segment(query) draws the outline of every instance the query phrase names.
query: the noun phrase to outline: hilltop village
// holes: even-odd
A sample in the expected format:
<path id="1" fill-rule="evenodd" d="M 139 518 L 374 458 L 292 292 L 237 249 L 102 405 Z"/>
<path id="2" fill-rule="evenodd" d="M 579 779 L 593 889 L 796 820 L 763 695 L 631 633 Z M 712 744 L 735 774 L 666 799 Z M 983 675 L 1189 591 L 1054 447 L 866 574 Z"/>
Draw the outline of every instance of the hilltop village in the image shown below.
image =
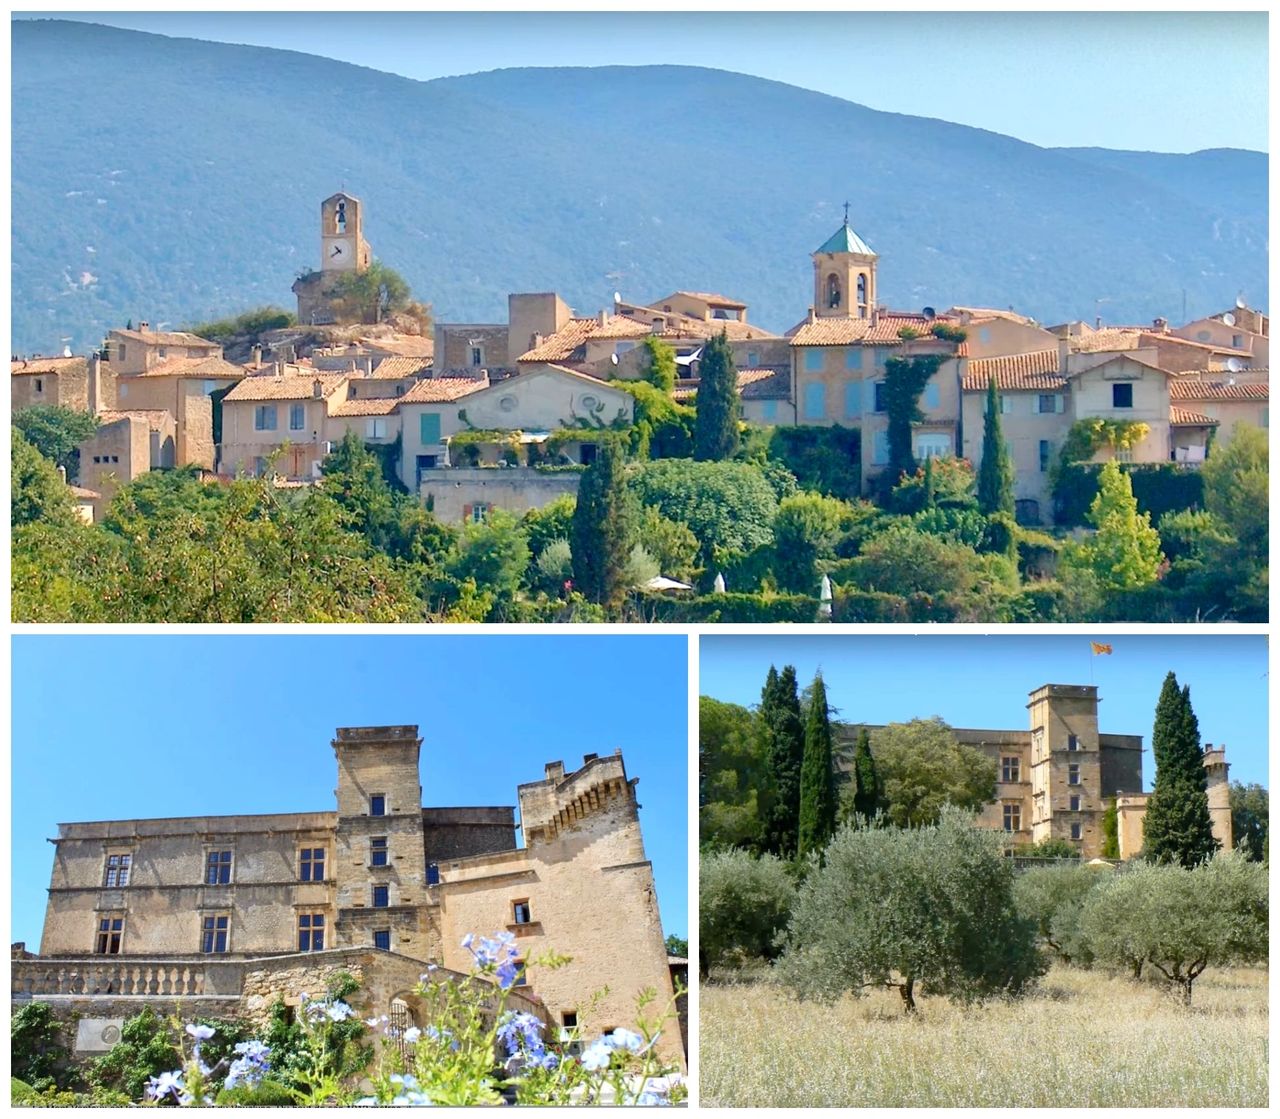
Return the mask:
<path id="1" fill-rule="evenodd" d="M 813 483 L 789 460 L 800 487 L 846 501 L 885 496 L 905 472 L 925 470 L 928 505 L 958 468 L 982 476 L 988 400 L 997 400 L 1016 523 L 1025 529 L 1081 527 L 1098 487 L 1096 467 L 1111 460 L 1159 470 L 1162 490 L 1177 489 L 1242 429 L 1267 427 L 1269 321 L 1245 303 L 1177 326 L 1162 318 L 1138 326 L 1076 321 L 1045 326 L 1013 310 L 963 306 L 895 311 L 878 300 L 880 257 L 846 222 L 811 253 L 813 288 L 806 314 L 781 336 L 751 323 L 747 304 L 726 295 L 681 289 L 643 303 L 615 296 L 611 307 L 579 315 L 555 292 L 510 293 L 505 323 L 434 322 L 421 304 L 410 314 L 395 311 L 368 241 L 360 199 L 339 192 L 320 204 L 320 268 L 296 279 L 296 319 L 232 344 L 187 331 L 153 329 L 145 320 L 110 331 L 97 353 L 13 359 L 10 373 L 13 410 L 51 404 L 95 415 L 97 431 L 80 445 L 72 489 L 84 521 L 102 521 L 118 489 L 157 469 L 194 466 L 209 482 L 261 476 L 281 488 L 305 489 L 321 481 L 326 458 L 350 436 L 377 453 L 388 475 L 444 525 L 481 524 L 499 509 L 520 517 L 575 496 L 607 432 L 629 433 L 644 459 L 689 457 L 688 439 L 663 450 L 663 432 L 673 426 L 691 432 L 705 362 L 712 351 L 729 361 L 744 442 L 774 432 L 772 446 L 808 446 L 825 458 L 825 480 Z M 894 451 L 894 367 L 923 371 L 908 403 L 909 447 Z M 693 523 L 701 577 L 707 581 L 727 564 Z M 1074 503 L 1061 492 L 1063 472 L 1093 468 L 1090 483 Z M 1148 501 L 1153 516 L 1199 505 L 1196 499 Z M 654 586 L 688 586 L 661 570 Z M 666 385 L 653 372 L 663 362 L 675 373 Z"/>

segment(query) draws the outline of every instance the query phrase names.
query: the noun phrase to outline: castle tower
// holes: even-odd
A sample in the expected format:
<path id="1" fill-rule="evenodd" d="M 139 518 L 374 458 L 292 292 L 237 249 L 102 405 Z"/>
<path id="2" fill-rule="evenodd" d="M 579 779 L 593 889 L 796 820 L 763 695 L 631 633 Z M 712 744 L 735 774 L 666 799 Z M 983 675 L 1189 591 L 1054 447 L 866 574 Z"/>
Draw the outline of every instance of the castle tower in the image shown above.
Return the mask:
<path id="1" fill-rule="evenodd" d="M 1212 824 L 1213 835 L 1223 851 L 1232 850 L 1234 843 L 1231 810 L 1229 798 L 1229 764 L 1225 759 L 1225 746 L 1206 743 L 1203 752 L 1203 761 L 1206 769 L 1208 806 Z"/>
<path id="2" fill-rule="evenodd" d="M 421 741 L 417 726 L 338 728 L 333 742 L 338 768 L 334 869 L 336 883 L 335 946 L 377 946 L 424 959 L 430 949 L 424 835 L 419 762 Z"/>
<path id="3" fill-rule="evenodd" d="M 357 199 L 340 191 L 321 203 L 321 270 L 326 273 L 355 271 L 364 272 L 371 262 L 371 251 L 363 236 L 361 202 Z"/>
<path id="4" fill-rule="evenodd" d="M 1099 855 L 1102 844 L 1101 820 L 1104 808 L 1101 785 L 1101 759 L 1098 730 L 1097 689 L 1093 686 L 1046 684 L 1030 693 L 1028 705 L 1031 731 L 1032 841 L 1038 843 L 1053 837 L 1077 844 L 1086 859 Z"/>
<path id="5" fill-rule="evenodd" d="M 841 228 L 812 254 L 814 270 L 814 310 L 817 317 L 867 318 L 876 305 L 876 276 L 878 256 L 848 224 L 848 207 L 846 203 L 845 220 Z"/>

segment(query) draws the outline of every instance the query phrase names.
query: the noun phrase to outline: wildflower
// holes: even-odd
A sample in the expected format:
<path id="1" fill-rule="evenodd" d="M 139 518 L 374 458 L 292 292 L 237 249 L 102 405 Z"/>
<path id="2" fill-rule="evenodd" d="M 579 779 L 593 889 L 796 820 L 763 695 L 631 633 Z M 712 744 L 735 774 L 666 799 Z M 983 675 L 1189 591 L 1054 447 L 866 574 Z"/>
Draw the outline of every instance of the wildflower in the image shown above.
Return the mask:
<path id="1" fill-rule="evenodd" d="M 636 1101 L 637 1106 L 671 1106 L 670 1100 L 667 1096 L 658 1094 L 652 1091 L 646 1090 L 640 1094 Z"/>
<path id="2" fill-rule="evenodd" d="M 163 1072 L 157 1077 L 150 1078 L 146 1091 L 148 1096 L 154 1100 L 158 1100 L 171 1093 L 180 1094 L 185 1092 L 185 1087 L 182 1080 L 182 1072 L 180 1070 L 169 1072 Z"/>
<path id="3" fill-rule="evenodd" d="M 323 1013 L 333 1022 L 342 1022 L 354 1016 L 354 1012 L 350 1006 L 344 1002 L 337 1001 L 323 1009 Z"/>
<path id="4" fill-rule="evenodd" d="M 270 1055 L 270 1048 L 264 1043 L 255 1039 L 235 1044 L 234 1053 L 256 1061 L 266 1061 Z"/>
<path id="5" fill-rule="evenodd" d="M 625 1049 L 632 1053 L 639 1053 L 644 1047 L 644 1039 L 638 1034 L 622 1028 L 616 1028 L 610 1036 L 611 1043 L 614 1048 Z"/>
<path id="6" fill-rule="evenodd" d="M 202 1041 L 210 1039 L 214 1036 L 215 1032 L 214 1028 L 200 1024 L 193 1023 L 185 1025 L 185 1032 L 197 1041 Z"/>
<path id="7" fill-rule="evenodd" d="M 581 1056 L 581 1062 L 584 1068 L 590 1071 L 600 1071 L 608 1067 L 611 1060 L 613 1049 L 606 1038 L 601 1038 L 591 1044 Z"/>
<path id="8" fill-rule="evenodd" d="M 405 1031 L 403 1040 L 408 1044 L 412 1045 L 417 1043 L 421 1035 L 421 1030 L 416 1027 L 411 1027 Z"/>
<path id="9" fill-rule="evenodd" d="M 541 1057 L 544 1050 L 541 1021 L 535 1016 L 526 1012 L 507 1011 L 499 1021 L 497 1029 L 497 1036 L 506 1046 L 509 1055 L 513 1056 L 522 1051 Z"/>
<path id="10" fill-rule="evenodd" d="M 513 959 L 508 959 L 499 964 L 496 970 L 496 975 L 500 988 L 504 990 L 508 989 L 513 985 L 521 970 L 520 965 Z"/>
<path id="11" fill-rule="evenodd" d="M 401 1085 L 407 1090 L 415 1090 L 419 1089 L 419 1083 L 414 1075 L 409 1073 L 402 1074 L 397 1073 L 390 1075 L 390 1082 Z"/>

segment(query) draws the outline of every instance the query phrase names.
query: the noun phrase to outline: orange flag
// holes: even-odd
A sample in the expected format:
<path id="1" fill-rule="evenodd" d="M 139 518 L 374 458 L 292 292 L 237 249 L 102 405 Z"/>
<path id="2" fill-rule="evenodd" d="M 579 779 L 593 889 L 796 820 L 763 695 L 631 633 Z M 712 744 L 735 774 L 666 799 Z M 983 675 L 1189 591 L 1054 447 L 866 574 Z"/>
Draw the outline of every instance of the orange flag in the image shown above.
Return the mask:
<path id="1" fill-rule="evenodd" d="M 1090 642 L 1093 655 L 1111 655 L 1113 651 L 1111 644 Z"/>

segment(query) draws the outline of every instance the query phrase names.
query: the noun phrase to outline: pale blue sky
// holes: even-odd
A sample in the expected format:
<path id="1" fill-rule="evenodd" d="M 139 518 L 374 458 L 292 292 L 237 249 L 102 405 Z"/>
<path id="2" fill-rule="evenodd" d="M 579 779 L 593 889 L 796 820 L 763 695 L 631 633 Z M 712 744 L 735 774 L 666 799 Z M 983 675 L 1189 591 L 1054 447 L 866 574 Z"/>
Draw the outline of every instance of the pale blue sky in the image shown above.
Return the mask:
<path id="1" fill-rule="evenodd" d="M 704 636 L 700 639 L 700 690 L 703 695 L 748 706 L 757 704 L 769 666 L 795 665 L 802 687 L 821 669 L 832 705 L 839 709 L 840 720 L 876 724 L 939 716 L 952 726 L 980 729 L 1026 729 L 1026 695 L 1043 684 L 1094 684 L 1099 688 L 1099 730 L 1105 733 L 1136 734 L 1144 738 L 1144 778 L 1148 789 L 1155 775 L 1150 746 L 1155 709 L 1166 674 L 1173 670 L 1180 685 L 1188 685 L 1203 741 L 1226 745 L 1231 779 L 1267 786 L 1267 650 L 1264 636 L 1204 634 L 1116 635 L 778 635 Z M 1090 641 L 1112 644 L 1112 655 L 1092 655 Z"/>
<path id="2" fill-rule="evenodd" d="M 516 805 L 516 785 L 543 779 L 545 762 L 562 759 L 571 771 L 585 755 L 622 749 L 629 777 L 637 778 L 645 848 L 654 866 L 664 930 L 687 935 L 688 763 L 686 638 L 682 635 L 370 635 L 362 633 L 173 636 L 154 631 L 142 636 L 21 636 L 13 639 L 13 940 L 39 945 L 57 822 L 333 809 L 336 769 L 330 744 L 336 726 L 419 724 L 425 806 Z"/>
<path id="3" fill-rule="evenodd" d="M 419 79 L 522 66 L 686 64 L 738 71 L 813 89 L 882 110 L 939 118 L 1003 133 L 1043 146 L 1089 146 L 1175 152 L 1223 146 L 1268 150 L 1266 12 L 1099 12 L 545 13 L 57 13 L 56 15 L 169 35 L 298 50 Z"/>

